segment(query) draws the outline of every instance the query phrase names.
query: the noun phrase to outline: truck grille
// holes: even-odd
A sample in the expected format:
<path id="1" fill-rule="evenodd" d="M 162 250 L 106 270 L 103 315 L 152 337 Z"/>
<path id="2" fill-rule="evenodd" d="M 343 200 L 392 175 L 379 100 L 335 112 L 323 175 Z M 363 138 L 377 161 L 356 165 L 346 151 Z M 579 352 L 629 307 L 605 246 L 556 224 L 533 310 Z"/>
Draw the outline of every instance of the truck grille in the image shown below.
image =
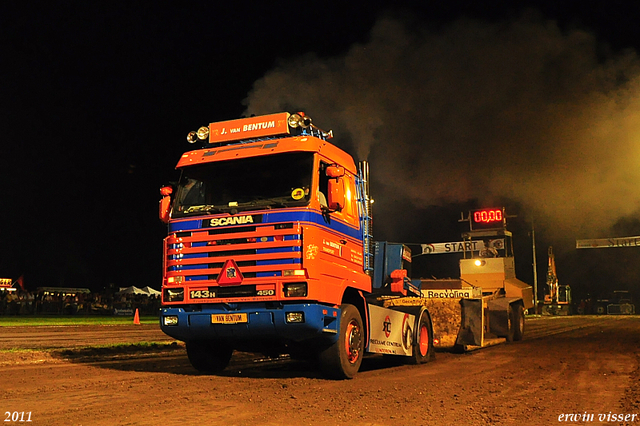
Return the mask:
<path id="1" fill-rule="evenodd" d="M 244 278 L 282 277 L 282 270 L 299 268 L 301 264 L 301 226 L 290 223 L 230 227 L 176 232 L 165 239 L 166 259 L 165 265 L 167 277 L 182 276 L 185 281 L 203 282 L 216 280 L 226 260 L 233 259 L 238 266 Z"/>

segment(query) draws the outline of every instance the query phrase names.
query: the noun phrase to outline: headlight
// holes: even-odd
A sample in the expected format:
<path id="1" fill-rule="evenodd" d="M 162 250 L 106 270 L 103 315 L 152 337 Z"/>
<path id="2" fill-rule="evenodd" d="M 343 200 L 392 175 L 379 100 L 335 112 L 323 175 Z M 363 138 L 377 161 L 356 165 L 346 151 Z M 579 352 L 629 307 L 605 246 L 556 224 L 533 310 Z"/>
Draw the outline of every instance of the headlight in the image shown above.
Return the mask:
<path id="1" fill-rule="evenodd" d="M 165 288 L 164 291 L 164 298 L 163 298 L 165 302 L 179 302 L 184 300 L 184 288 Z"/>
<path id="2" fill-rule="evenodd" d="M 307 297 L 307 282 L 301 282 L 299 283 L 288 283 L 284 285 L 284 297 Z"/>
<path id="3" fill-rule="evenodd" d="M 306 128 L 312 124 L 312 120 L 303 113 L 295 113 L 290 115 L 288 121 L 288 125 L 292 128 L 299 128 L 297 127 Z"/>
<path id="4" fill-rule="evenodd" d="M 176 316 L 164 316 L 163 319 L 163 324 L 166 326 L 177 326 L 178 324 L 178 317 Z"/>
<path id="5" fill-rule="evenodd" d="M 188 143 L 194 143 L 198 141 L 197 134 L 197 132 L 193 131 L 192 131 L 188 133 L 187 138 Z"/>
<path id="6" fill-rule="evenodd" d="M 197 136 L 199 140 L 204 140 L 208 138 L 209 134 L 209 128 L 205 126 L 201 127 L 200 127 L 197 132 Z"/>

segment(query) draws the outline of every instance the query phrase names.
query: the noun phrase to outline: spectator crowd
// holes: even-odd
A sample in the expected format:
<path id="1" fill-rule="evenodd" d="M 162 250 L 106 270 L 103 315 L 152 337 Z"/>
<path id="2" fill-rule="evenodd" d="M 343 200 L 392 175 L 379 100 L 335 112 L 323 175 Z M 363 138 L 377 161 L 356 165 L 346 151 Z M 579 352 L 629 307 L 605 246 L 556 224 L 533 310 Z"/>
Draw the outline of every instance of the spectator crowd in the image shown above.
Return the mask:
<path id="1" fill-rule="evenodd" d="M 132 312 L 138 309 L 141 315 L 158 315 L 161 304 L 160 296 L 137 294 L 119 294 L 93 293 L 86 289 L 80 289 L 76 292 L 66 291 L 45 290 L 27 291 L 19 289 L 15 291 L 0 291 L 0 316 L 15 315 L 89 315 L 93 314 L 104 315 Z"/>

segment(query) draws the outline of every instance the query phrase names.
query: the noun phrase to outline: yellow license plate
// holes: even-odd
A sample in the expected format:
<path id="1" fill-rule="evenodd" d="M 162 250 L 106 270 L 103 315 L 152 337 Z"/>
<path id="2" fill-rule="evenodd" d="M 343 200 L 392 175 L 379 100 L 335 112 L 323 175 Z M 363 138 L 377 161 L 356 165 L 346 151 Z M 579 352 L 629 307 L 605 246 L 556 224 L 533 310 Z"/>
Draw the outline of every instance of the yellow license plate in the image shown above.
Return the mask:
<path id="1" fill-rule="evenodd" d="M 238 313 L 234 314 L 211 314 L 211 324 L 229 324 L 248 323 L 248 315 L 245 313 Z"/>

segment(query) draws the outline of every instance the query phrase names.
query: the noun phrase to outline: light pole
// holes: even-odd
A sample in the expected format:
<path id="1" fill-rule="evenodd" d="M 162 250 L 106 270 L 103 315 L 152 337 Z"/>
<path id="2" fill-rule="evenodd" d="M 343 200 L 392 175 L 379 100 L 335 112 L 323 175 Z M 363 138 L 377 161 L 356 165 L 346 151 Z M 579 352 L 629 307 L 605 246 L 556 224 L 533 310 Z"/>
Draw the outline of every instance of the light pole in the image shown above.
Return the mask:
<path id="1" fill-rule="evenodd" d="M 535 235 L 534 220 L 532 217 L 532 227 L 531 234 L 532 238 L 533 260 L 533 273 L 534 289 L 533 293 L 534 305 L 534 311 L 537 315 L 537 265 L 536 254 Z"/>

